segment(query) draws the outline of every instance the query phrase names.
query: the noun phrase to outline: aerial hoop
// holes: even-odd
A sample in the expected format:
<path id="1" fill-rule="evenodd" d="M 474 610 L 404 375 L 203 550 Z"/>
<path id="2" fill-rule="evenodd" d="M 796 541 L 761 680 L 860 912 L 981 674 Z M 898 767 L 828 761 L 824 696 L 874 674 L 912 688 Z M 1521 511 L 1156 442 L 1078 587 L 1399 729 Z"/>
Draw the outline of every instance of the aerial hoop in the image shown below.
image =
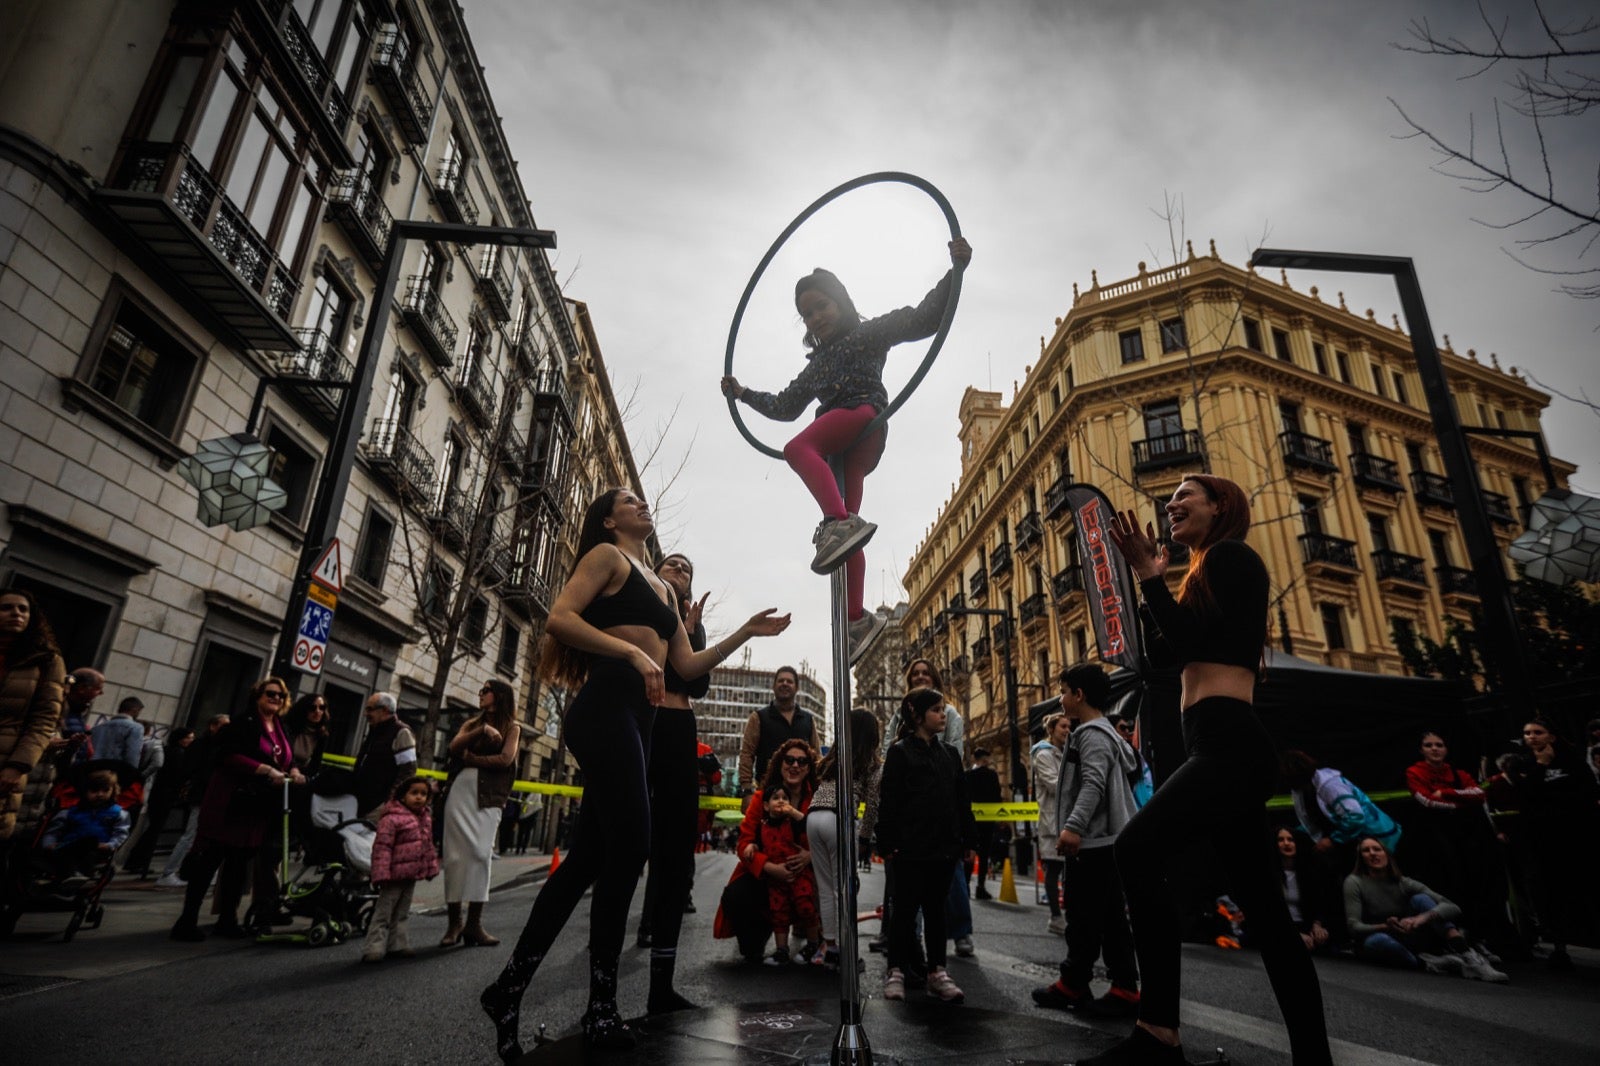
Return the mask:
<path id="1" fill-rule="evenodd" d="M 951 241 L 961 237 L 959 224 L 950 203 L 933 184 L 915 175 L 903 172 L 885 171 L 862 176 L 837 186 L 812 203 L 782 231 L 756 267 L 738 303 L 730 328 L 725 354 L 724 375 L 733 375 L 733 356 L 743 316 L 751 296 L 768 266 L 792 234 L 823 207 L 848 192 L 866 185 L 882 183 L 898 183 L 912 186 L 925 192 L 939 208 L 947 221 Z M 897 396 L 864 429 L 858 440 L 864 439 L 877 432 L 911 395 L 929 370 L 942 347 L 951 326 L 959 298 L 963 268 L 954 266 L 949 297 L 939 327 L 921 364 Z M 727 399 L 730 414 L 741 435 L 757 450 L 775 459 L 783 459 L 782 451 L 768 446 L 754 436 L 743 420 L 734 397 L 730 394 Z"/>

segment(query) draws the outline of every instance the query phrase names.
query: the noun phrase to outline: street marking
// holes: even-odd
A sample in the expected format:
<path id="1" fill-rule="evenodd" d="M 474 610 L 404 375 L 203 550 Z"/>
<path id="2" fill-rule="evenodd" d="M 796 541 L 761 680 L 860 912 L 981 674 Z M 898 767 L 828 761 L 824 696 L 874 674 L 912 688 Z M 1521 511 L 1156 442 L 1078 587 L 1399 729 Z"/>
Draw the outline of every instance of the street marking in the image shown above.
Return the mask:
<path id="1" fill-rule="evenodd" d="M 1289 1053 L 1290 1047 L 1287 1035 L 1281 1023 L 1182 998 L 1180 1002 L 1180 1014 L 1183 1024 L 1200 1026 L 1229 1038 L 1285 1054 Z M 1329 1042 L 1336 1061 L 1346 1066 L 1438 1066 L 1428 1061 L 1331 1037 Z"/>

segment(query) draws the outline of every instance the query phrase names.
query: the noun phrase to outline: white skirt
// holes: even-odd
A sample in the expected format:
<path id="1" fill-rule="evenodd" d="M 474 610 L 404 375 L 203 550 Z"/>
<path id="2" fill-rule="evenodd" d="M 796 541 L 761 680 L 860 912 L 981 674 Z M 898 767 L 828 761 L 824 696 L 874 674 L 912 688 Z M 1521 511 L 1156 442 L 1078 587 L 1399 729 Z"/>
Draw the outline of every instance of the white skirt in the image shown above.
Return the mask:
<path id="1" fill-rule="evenodd" d="M 450 903 L 482 903 L 487 901 L 489 893 L 491 856 L 502 815 L 502 808 L 479 808 L 477 798 L 477 768 L 468 768 L 459 772 L 451 783 L 444 810 L 444 822 L 442 867 L 446 901 Z"/>

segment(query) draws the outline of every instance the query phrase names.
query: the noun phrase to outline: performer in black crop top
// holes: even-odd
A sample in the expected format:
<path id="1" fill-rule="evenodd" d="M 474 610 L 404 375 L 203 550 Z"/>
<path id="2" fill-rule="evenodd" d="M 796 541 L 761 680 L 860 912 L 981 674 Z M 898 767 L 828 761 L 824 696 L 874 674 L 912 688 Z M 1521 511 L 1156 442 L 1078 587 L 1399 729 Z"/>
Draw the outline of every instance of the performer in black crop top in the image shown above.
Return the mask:
<path id="1" fill-rule="evenodd" d="M 1251 524 L 1248 499 L 1236 483 L 1208 474 L 1185 477 L 1166 506 L 1172 540 L 1191 548 L 1190 568 L 1175 598 L 1166 585 L 1167 554 L 1149 523 L 1142 527 L 1131 511 L 1117 517 L 1110 527 L 1110 537 L 1138 577 L 1154 628 L 1145 627 L 1151 648 L 1169 652 L 1183 668 L 1182 723 L 1188 757 L 1125 827 L 1114 846 L 1131 918 L 1143 985 L 1134 1034 L 1108 1052 L 1080 1062 L 1080 1066 L 1137 1066 L 1184 1063 L 1178 1032 L 1180 921 L 1169 883 L 1177 853 L 1171 842 L 1198 837 L 1210 839 L 1228 873 L 1232 896 L 1245 910 L 1286 1025 L 1296 1066 L 1327 1066 L 1331 1063 L 1317 973 L 1287 911 L 1270 852 L 1260 845 L 1268 831 L 1265 804 L 1274 786 L 1277 752 L 1251 706 L 1265 636 L 1269 579 L 1262 561 L 1243 540 Z"/>
<path id="2" fill-rule="evenodd" d="M 651 819 L 646 767 L 657 705 L 665 699 L 665 662 L 687 679 L 704 675 L 749 637 L 780 634 L 791 620 L 772 608 L 754 615 L 734 633 L 706 650 L 695 650 L 678 615 L 676 593 L 644 564 L 654 526 L 646 501 L 627 489 L 609 489 L 587 507 L 580 530 L 577 567 L 551 606 L 540 672 L 548 683 L 578 690 L 564 717 L 565 741 L 586 777 L 575 842 L 559 869 L 545 881 L 506 968 L 480 996 L 480 1003 L 496 1027 L 496 1051 L 506 1063 L 520 1060 L 520 1005 L 529 982 L 584 893 L 593 885 L 589 937 L 591 978 L 589 1006 L 581 1021 L 586 1042 L 599 1047 L 631 1047 L 635 1037 L 616 1009 L 617 971 L 629 904 L 648 853 Z"/>

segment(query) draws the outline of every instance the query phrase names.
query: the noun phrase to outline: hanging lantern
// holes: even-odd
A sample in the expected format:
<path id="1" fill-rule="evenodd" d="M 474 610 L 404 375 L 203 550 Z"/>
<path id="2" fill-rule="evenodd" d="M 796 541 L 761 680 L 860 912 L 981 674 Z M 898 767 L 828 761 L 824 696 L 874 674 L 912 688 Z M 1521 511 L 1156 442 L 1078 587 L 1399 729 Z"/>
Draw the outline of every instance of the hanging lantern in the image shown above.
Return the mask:
<path id="1" fill-rule="evenodd" d="M 268 476 L 273 452 L 252 434 L 240 433 L 201 442 L 195 453 L 178 464 L 179 473 L 199 491 L 198 518 L 206 526 L 226 524 L 239 532 L 267 523 L 274 512 L 287 505 L 287 491 Z"/>
<path id="2" fill-rule="evenodd" d="M 1507 555 L 1521 563 L 1525 576 L 1554 584 L 1565 584 L 1574 580 L 1590 582 L 1600 580 L 1600 499 L 1558 490 L 1545 495 L 1532 505 L 1527 529 L 1510 544 Z"/>

